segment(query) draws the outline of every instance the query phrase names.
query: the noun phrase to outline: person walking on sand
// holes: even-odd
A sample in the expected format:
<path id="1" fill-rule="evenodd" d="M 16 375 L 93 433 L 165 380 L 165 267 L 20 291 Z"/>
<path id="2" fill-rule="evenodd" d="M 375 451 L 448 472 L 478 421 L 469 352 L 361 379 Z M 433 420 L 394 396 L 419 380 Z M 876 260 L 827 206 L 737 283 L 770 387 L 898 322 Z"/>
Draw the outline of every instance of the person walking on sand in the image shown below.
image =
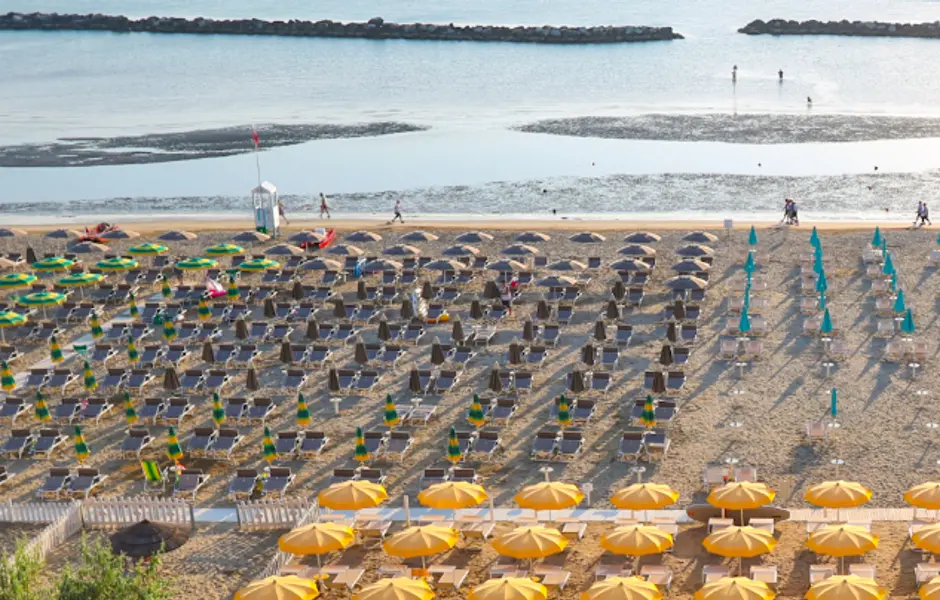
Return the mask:
<path id="1" fill-rule="evenodd" d="M 514 297 L 515 289 L 518 285 L 518 279 L 514 277 L 508 281 L 504 281 L 500 293 L 502 303 L 508 312 L 508 316 L 512 317 L 512 304 Z"/>
<path id="2" fill-rule="evenodd" d="M 779 82 L 781 82 L 782 84 L 784 77 L 784 73 L 782 69 L 781 69 L 779 70 L 778 71 L 778 76 Z"/>
<path id="3" fill-rule="evenodd" d="M 393 224 L 397 218 L 402 224 L 404 223 L 403 218 L 401 212 L 402 208 L 402 204 L 400 198 L 396 200 L 394 207 L 394 215 L 392 220 L 388 222 L 388 224 Z"/>
<path id="4" fill-rule="evenodd" d="M 736 64 L 734 64 L 732 70 L 732 83 L 736 82 L 738 68 Z"/>
<path id="5" fill-rule="evenodd" d="M 290 223 L 286 216 L 285 211 L 285 207 L 282 201 L 278 199 L 278 209 L 280 217 L 280 218 L 284 220 L 287 225 L 290 225 Z"/>
<path id="6" fill-rule="evenodd" d="M 322 219 L 325 212 L 327 218 L 330 219 L 331 217 L 329 209 L 325 195 L 321 191 L 320 196 L 320 218 Z"/>
<path id="7" fill-rule="evenodd" d="M 813 102 L 811 97 L 807 96 L 807 106 L 808 108 L 812 108 Z"/>

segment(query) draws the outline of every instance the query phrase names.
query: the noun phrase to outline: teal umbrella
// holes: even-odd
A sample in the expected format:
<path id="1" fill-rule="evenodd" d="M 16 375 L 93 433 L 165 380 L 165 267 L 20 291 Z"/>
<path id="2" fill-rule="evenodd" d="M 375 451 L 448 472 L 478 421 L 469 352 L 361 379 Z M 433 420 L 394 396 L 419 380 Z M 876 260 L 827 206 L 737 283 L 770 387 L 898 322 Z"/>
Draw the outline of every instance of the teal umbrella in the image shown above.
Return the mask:
<path id="1" fill-rule="evenodd" d="M 905 298 L 903 290 L 898 290 L 897 294 L 893 308 L 894 312 L 898 314 L 905 313 L 906 309 Z"/>
<path id="2" fill-rule="evenodd" d="M 831 334 L 833 331 L 833 326 L 829 310 L 827 308 L 824 313 L 820 329 L 820 333 L 827 335 Z"/>
<path id="3" fill-rule="evenodd" d="M 937 243 L 939 246 L 940 244 L 940 234 L 938 234 Z"/>
<path id="4" fill-rule="evenodd" d="M 883 255 L 887 256 L 887 241 L 886 236 L 882 236 L 882 242 L 881 246 Z"/>
<path id="5" fill-rule="evenodd" d="M 748 244 L 751 246 L 756 246 L 758 243 L 758 238 L 756 230 L 753 224 L 750 229 L 748 240 Z"/>
<path id="6" fill-rule="evenodd" d="M 905 316 L 900 326 L 901 331 L 906 334 L 911 335 L 915 333 L 916 329 L 912 313 L 912 311 L 909 307 L 906 312 Z"/>
<path id="7" fill-rule="evenodd" d="M 827 309 L 827 303 L 826 296 L 825 292 L 821 293 L 820 293 L 819 297 L 818 306 L 819 310 L 826 311 Z"/>
<path id="8" fill-rule="evenodd" d="M 818 259 L 821 260 L 823 256 L 823 252 L 821 246 L 822 245 L 817 245 L 814 247 L 813 256 L 814 254 L 814 259 Z"/>
<path id="9" fill-rule="evenodd" d="M 872 247 L 877 247 L 881 246 L 882 242 L 882 237 L 880 227 L 876 227 L 871 243 Z"/>
<path id="10" fill-rule="evenodd" d="M 813 269 L 817 276 L 821 274 L 824 270 L 823 263 L 821 257 L 814 257 Z"/>
<path id="11" fill-rule="evenodd" d="M 810 244 L 818 248 L 820 244 L 820 241 L 816 227 L 814 226 L 811 233 L 810 240 Z"/>
<path id="12" fill-rule="evenodd" d="M 887 253 L 885 259 L 883 267 L 883 273 L 886 275 L 893 275 L 896 271 L 890 253 Z"/>
<path id="13" fill-rule="evenodd" d="M 896 292 L 898 291 L 897 280 L 897 275 L 896 273 L 892 273 L 891 278 L 891 284 L 890 282 L 891 290 L 892 292 Z"/>
<path id="14" fill-rule="evenodd" d="M 749 333 L 751 329 L 751 323 L 749 318 L 747 306 L 742 309 L 738 330 L 743 334 Z"/>
<path id="15" fill-rule="evenodd" d="M 749 253 L 745 263 L 744 268 L 745 272 L 749 273 L 753 273 L 756 269 L 756 265 L 753 254 Z"/>
<path id="16" fill-rule="evenodd" d="M 836 418 L 838 412 L 837 405 L 837 391 L 836 387 L 831 389 L 830 410 L 830 415 L 832 418 Z"/>
<path id="17" fill-rule="evenodd" d="M 820 272 L 816 282 L 815 290 L 820 293 L 828 292 L 828 285 L 826 276 L 824 271 Z"/>

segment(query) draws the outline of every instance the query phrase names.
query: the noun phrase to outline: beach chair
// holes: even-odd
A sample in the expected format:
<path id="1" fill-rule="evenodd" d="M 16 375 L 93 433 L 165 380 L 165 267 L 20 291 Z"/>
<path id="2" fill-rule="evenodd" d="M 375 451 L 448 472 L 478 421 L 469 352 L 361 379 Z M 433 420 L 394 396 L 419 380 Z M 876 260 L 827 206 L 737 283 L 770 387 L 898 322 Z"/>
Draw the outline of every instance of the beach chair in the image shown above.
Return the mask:
<path id="1" fill-rule="evenodd" d="M 265 321 L 258 322 L 253 322 L 249 324 L 248 335 L 248 339 L 260 342 L 267 339 L 271 330 L 271 325 Z"/>
<path id="2" fill-rule="evenodd" d="M 26 381 L 23 386 L 24 388 L 37 390 L 45 385 L 50 375 L 51 370 L 47 368 L 34 368 L 29 370 Z"/>
<path id="3" fill-rule="evenodd" d="M 698 332 L 697 325 L 688 323 L 685 323 L 681 325 L 679 333 L 681 342 L 686 345 L 694 345 L 697 339 Z M 754 318 L 756 321 L 757 317 Z"/>
<path id="4" fill-rule="evenodd" d="M 299 458 L 306 459 L 318 458 L 329 443 L 330 439 L 324 432 L 307 430 L 303 432 L 303 436 L 297 453 Z"/>
<path id="5" fill-rule="evenodd" d="M 44 500 L 58 500 L 68 495 L 68 490 L 73 478 L 74 477 L 69 468 L 51 468 L 45 480 L 42 485 L 37 491 L 37 495 Z"/>
<path id="6" fill-rule="evenodd" d="M 416 346 L 420 340 L 425 334 L 425 328 L 423 324 L 419 322 L 411 322 L 402 330 L 401 337 L 402 341 Z"/>
<path id="7" fill-rule="evenodd" d="M 190 350 L 184 346 L 179 344 L 172 344 L 167 346 L 166 352 L 162 355 L 162 361 L 163 363 L 176 369 L 180 369 L 182 365 L 192 354 Z"/>
<path id="8" fill-rule="evenodd" d="M 437 407 L 435 406 L 422 405 L 416 407 L 409 412 L 404 420 L 407 425 L 414 426 L 426 426 L 436 414 Z"/>
<path id="9" fill-rule="evenodd" d="M 200 469 L 189 468 L 178 475 L 174 485 L 173 494 L 174 497 L 187 497 L 194 501 L 198 492 L 206 483 L 211 476 Z"/>
<path id="10" fill-rule="evenodd" d="M 478 484 L 480 480 L 480 476 L 475 471 L 475 469 L 462 467 L 463 468 L 453 468 L 450 480 L 457 482 L 463 482 L 473 484 Z"/>
<path id="11" fill-rule="evenodd" d="M 442 468 L 425 468 L 420 479 L 420 486 L 422 489 L 441 483 L 447 482 L 449 479 L 449 474 L 447 470 Z"/>
<path id="12" fill-rule="evenodd" d="M 668 424 L 677 416 L 679 409 L 678 405 L 675 401 L 662 399 L 656 402 L 655 413 L 656 422 L 660 424 Z"/>
<path id="13" fill-rule="evenodd" d="M 316 368 L 323 368 L 332 358 L 333 350 L 328 346 L 320 344 L 315 344 L 307 348 L 305 358 L 302 364 L 306 366 L 310 366 Z"/>
<path id="14" fill-rule="evenodd" d="M 812 443 L 819 441 L 826 441 L 829 429 L 826 422 L 820 421 L 815 421 L 806 423 L 805 430 L 805 434 L 808 441 Z"/>
<path id="15" fill-rule="evenodd" d="M 634 431 L 624 431 L 618 446 L 617 460 L 622 461 L 638 461 L 647 456 L 647 449 L 645 443 L 645 435 L 643 431 L 636 430 Z"/>
<path id="16" fill-rule="evenodd" d="M 735 466 L 733 472 L 734 481 L 755 483 L 759 481 L 758 474 L 758 468 L 751 466 Z"/>
<path id="17" fill-rule="evenodd" d="M 255 397 L 248 406 L 245 418 L 249 424 L 263 425 L 268 418 L 276 411 L 277 405 L 272 398 Z"/>
<path id="18" fill-rule="evenodd" d="M 906 353 L 906 349 L 903 343 L 898 341 L 890 341 L 886 346 L 882 360 L 885 362 L 889 362 L 894 363 L 899 362 L 904 359 Z"/>
<path id="19" fill-rule="evenodd" d="M 474 442 L 467 455 L 478 460 L 490 460 L 501 447 L 501 439 L 498 431 L 479 431 Z"/>
<path id="20" fill-rule="evenodd" d="M 80 418 L 82 407 L 81 400 L 77 398 L 63 398 L 59 404 L 54 407 L 52 415 L 54 423 L 69 425 Z"/>
<path id="21" fill-rule="evenodd" d="M 314 304 L 307 302 L 302 302 L 294 308 L 290 315 L 288 320 L 293 321 L 306 321 L 313 317 L 316 310 L 316 308 Z"/>
<path id="22" fill-rule="evenodd" d="M 626 296 L 624 300 L 626 306 L 631 307 L 640 307 L 645 297 L 645 288 L 639 286 L 641 282 L 645 284 L 646 278 L 646 274 L 638 273 L 634 275 L 631 287 L 628 288 Z"/>
<path id="23" fill-rule="evenodd" d="M 325 286 L 333 286 L 339 283 L 345 282 L 346 278 L 345 274 L 332 270 L 327 270 L 323 272 L 320 281 L 320 285 Z"/>
<path id="24" fill-rule="evenodd" d="M 607 372 L 598 372 L 596 371 L 591 374 L 590 381 L 590 391 L 604 395 L 611 389 L 611 374 Z"/>
<path id="25" fill-rule="evenodd" d="M 100 474 L 99 470 L 95 468 L 79 467 L 76 471 L 75 475 L 69 483 L 68 492 L 68 496 L 73 498 L 86 499 L 93 494 L 98 487 L 100 487 L 107 478 L 107 475 Z"/>
<path id="26" fill-rule="evenodd" d="M 109 391 L 115 392 L 121 388 L 124 383 L 128 373 L 125 369 L 117 368 L 108 368 L 106 374 L 99 383 L 99 390 L 106 393 Z"/>
<path id="27" fill-rule="evenodd" d="M 370 455 L 374 457 L 382 453 L 384 450 L 386 442 L 389 436 L 389 433 L 385 431 L 368 431 L 364 433 L 364 438 L 365 446 Z"/>
<path id="28" fill-rule="evenodd" d="M 55 309 L 51 317 L 54 321 L 61 322 L 68 322 L 71 315 L 77 306 L 77 303 L 73 302 L 65 302 Z"/>
<path id="29" fill-rule="evenodd" d="M 226 318 L 227 322 L 233 323 L 241 319 L 248 319 L 251 315 L 251 308 L 245 303 L 235 303 L 231 305 L 231 309 Z"/>
<path id="30" fill-rule="evenodd" d="M 385 486 L 387 482 L 387 477 L 381 470 L 373 468 L 361 468 L 359 471 L 359 479 L 365 481 L 381 486 Z"/>
<path id="31" fill-rule="evenodd" d="M 402 431 L 392 431 L 388 437 L 382 450 L 382 456 L 388 460 L 403 460 L 411 448 L 414 442 L 413 437 L 410 432 Z"/>
<path id="32" fill-rule="evenodd" d="M 567 462 L 575 460 L 580 456 L 584 446 L 584 440 L 582 432 L 570 430 L 562 431 L 560 438 L 557 439 L 556 451 L 555 459 L 560 461 Z"/>
<path id="33" fill-rule="evenodd" d="M 133 427 L 128 430 L 127 435 L 123 441 L 120 451 L 122 458 L 130 458 L 135 459 L 139 458 L 144 449 L 148 448 L 155 440 L 146 428 L 137 428 Z"/>
<path id="34" fill-rule="evenodd" d="M 118 355 L 119 352 L 117 348 L 109 344 L 103 343 L 98 343 L 93 346 L 89 359 L 91 363 L 104 365 L 113 358 Z"/>
<path id="35" fill-rule="evenodd" d="M 540 345 L 548 347 L 556 347 L 560 337 L 560 328 L 558 324 L 546 323 L 542 326 L 537 338 Z"/>
<path id="36" fill-rule="evenodd" d="M 249 368 L 253 367 L 255 360 L 262 354 L 256 344 L 243 344 L 236 347 L 235 355 L 229 359 L 229 363 L 232 367 Z"/>
<path id="37" fill-rule="evenodd" d="M 171 398 L 162 415 L 161 420 L 164 424 L 180 426 L 187 415 L 191 415 L 195 407 L 190 403 L 188 398 Z"/>
<path id="38" fill-rule="evenodd" d="M 168 467 L 161 467 L 157 461 L 140 461 L 141 467 L 144 477 L 143 491 L 146 493 L 158 493 L 162 495 L 166 490 L 168 471 Z"/>
<path id="39" fill-rule="evenodd" d="M 161 418 L 166 411 L 169 405 L 169 401 L 161 398 L 148 398 L 144 400 L 144 404 L 138 412 L 138 416 L 141 421 L 149 421 L 155 424 L 159 418 Z"/>
<path id="40" fill-rule="evenodd" d="M 264 338 L 265 341 L 280 341 L 290 336 L 293 332 L 293 326 L 288 323 L 274 323 L 269 330 Z"/>
<path id="41" fill-rule="evenodd" d="M 262 480 L 262 495 L 267 497 L 278 498 L 283 497 L 296 478 L 289 467 L 271 467 L 267 478 Z"/>
<path id="42" fill-rule="evenodd" d="M 12 365 L 16 361 L 24 355 L 14 346 L 10 345 L 2 345 L 0 348 L 0 361 L 5 362 Z"/>
<path id="43" fill-rule="evenodd" d="M 248 500 L 261 485 L 262 478 L 260 473 L 255 469 L 237 469 L 235 475 L 230 483 L 228 491 L 228 497 L 234 500 Z"/>
<path id="44" fill-rule="evenodd" d="M 614 340 L 619 347 L 628 347 L 633 334 L 633 329 L 632 325 L 618 324 L 616 330 Z"/>
<path id="45" fill-rule="evenodd" d="M 131 369 L 128 374 L 123 387 L 129 392 L 133 392 L 140 393 L 144 387 L 154 381 L 155 381 L 156 377 L 151 370 L 145 369 Z"/>
<path id="46" fill-rule="evenodd" d="M 185 371 L 180 379 L 180 389 L 183 391 L 193 392 L 201 388 L 205 382 L 205 374 L 202 369 L 190 369 Z"/>
<path id="47" fill-rule="evenodd" d="M 221 302 L 214 302 L 210 307 L 210 319 L 222 322 L 227 321 L 232 311 L 232 305 Z"/>
<path id="48" fill-rule="evenodd" d="M 554 459 L 557 449 L 557 445 L 560 437 L 559 433 L 554 431 L 543 430 L 537 432 L 530 454 L 531 460 L 542 461 L 549 461 Z"/>
<path id="49" fill-rule="evenodd" d="M 342 323 L 337 325 L 333 332 L 331 339 L 344 343 L 357 337 L 360 331 L 352 323 Z"/>
<path id="50" fill-rule="evenodd" d="M 292 430 L 276 433 L 274 441 L 278 459 L 283 460 L 292 460 L 300 449 L 304 436 L 304 432 L 300 431 Z"/>
<path id="51" fill-rule="evenodd" d="M 372 391 L 377 385 L 381 377 L 380 373 L 378 371 L 369 369 L 363 369 L 358 372 L 354 379 L 354 384 L 350 387 L 357 393 L 366 394 Z"/>
<path id="52" fill-rule="evenodd" d="M 336 372 L 340 391 L 354 391 L 360 372 L 353 369 L 338 369 Z"/>
<path id="53" fill-rule="evenodd" d="M 81 414 L 81 419 L 86 422 L 93 421 L 97 425 L 102 418 L 108 415 L 114 407 L 113 403 L 109 399 L 102 397 L 92 397 L 87 398 Z"/>
<path id="54" fill-rule="evenodd" d="M 79 373 L 74 373 L 69 369 L 56 368 L 52 370 L 47 379 L 43 385 L 43 389 L 51 390 L 55 392 L 63 393 L 68 387 L 79 380 Z"/>
<path id="55" fill-rule="evenodd" d="M 23 399 L 18 398 L 6 397 L 0 407 L 0 423 L 8 423 L 13 425 L 19 417 L 28 414 L 32 407 L 32 404 L 27 402 Z"/>
<path id="56" fill-rule="evenodd" d="M 209 393 L 221 393 L 225 387 L 229 385 L 232 381 L 231 375 L 227 372 L 223 370 L 212 369 L 206 372 L 202 386 L 205 391 Z"/>
<path id="57" fill-rule="evenodd" d="M 226 421 L 229 421 L 239 423 L 248 416 L 249 404 L 248 399 L 241 397 L 237 398 L 230 398 L 226 400 L 224 407 Z"/>
<path id="58" fill-rule="evenodd" d="M 219 460 L 233 460 L 233 453 L 244 440 L 237 430 L 220 428 L 217 432 L 217 439 L 212 445 L 208 452 L 209 457 Z"/>
<path id="59" fill-rule="evenodd" d="M 575 309 L 573 304 L 559 304 L 556 309 L 556 321 L 561 325 L 569 325 L 574 317 Z"/>
<path id="60" fill-rule="evenodd" d="M 143 347 L 140 354 L 140 359 L 137 364 L 139 367 L 150 369 L 154 368 L 163 361 L 163 358 L 166 352 L 166 348 L 164 346 L 156 344 L 151 344 Z"/>
<path id="61" fill-rule="evenodd" d="M 495 425 L 508 425 L 517 410 L 517 404 L 515 400 L 511 398 L 498 398 L 489 413 L 489 420 Z"/>
<path id="62" fill-rule="evenodd" d="M 211 427 L 206 428 L 196 427 L 187 445 L 187 453 L 194 458 L 207 457 L 211 448 L 218 436 L 217 430 Z"/>
<path id="63" fill-rule="evenodd" d="M 720 341 L 719 354 L 719 360 L 736 360 L 738 356 L 739 342 L 735 339 L 722 338 Z"/>
<path id="64" fill-rule="evenodd" d="M 652 460 L 657 454 L 660 459 L 666 459 L 671 442 L 664 428 L 658 428 L 647 431 L 645 435 L 644 441 L 648 454 Z"/>
<path id="65" fill-rule="evenodd" d="M 572 423 L 576 425 L 586 425 L 594 415 L 596 408 L 596 401 L 592 399 L 580 398 L 573 404 L 571 412 Z"/>
<path id="66" fill-rule="evenodd" d="M 4 443 L 2 450 L 3 455 L 11 459 L 22 459 L 24 455 L 29 453 L 39 437 L 28 429 L 13 429 L 9 437 Z"/>
<path id="67" fill-rule="evenodd" d="M 271 285 L 259 285 L 254 291 L 252 299 L 255 304 L 262 304 L 269 299 L 273 300 L 278 294 L 278 290 Z M 271 273 L 272 276 L 276 278 L 277 274 L 275 273 Z"/>

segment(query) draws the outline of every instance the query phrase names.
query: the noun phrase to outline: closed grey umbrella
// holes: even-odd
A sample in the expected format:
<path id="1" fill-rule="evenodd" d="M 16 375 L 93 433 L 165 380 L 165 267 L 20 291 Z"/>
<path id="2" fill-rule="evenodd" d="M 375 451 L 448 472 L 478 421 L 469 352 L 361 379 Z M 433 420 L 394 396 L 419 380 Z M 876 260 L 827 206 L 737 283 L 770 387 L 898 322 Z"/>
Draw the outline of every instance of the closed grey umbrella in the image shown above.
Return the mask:
<path id="1" fill-rule="evenodd" d="M 495 363 L 491 371 L 491 372 L 488 384 L 488 389 L 494 392 L 499 393 L 503 391 L 502 382 L 499 376 L 499 364 Z"/>
<path id="2" fill-rule="evenodd" d="M 285 364 L 290 364 L 293 362 L 293 358 L 290 346 L 290 343 L 286 338 L 282 341 L 279 356 L 279 361 Z"/>
<path id="3" fill-rule="evenodd" d="M 540 300 L 537 305 L 536 311 L 536 315 L 538 319 L 543 320 L 547 320 L 551 318 L 551 311 L 546 301 L 544 300 Z"/>
<path id="4" fill-rule="evenodd" d="M 620 319 L 620 310 L 618 305 L 615 300 L 610 300 L 607 305 L 605 315 L 607 319 L 616 321 Z"/>
<path id="5" fill-rule="evenodd" d="M 419 394 L 424 392 L 420 379 L 420 377 L 417 367 L 410 369 L 409 378 L 409 390 L 413 393 Z"/>
<path id="6" fill-rule="evenodd" d="M 415 310 L 412 302 L 410 298 L 405 298 L 402 302 L 400 312 L 400 316 L 401 320 L 406 321 L 413 319 L 415 316 Z"/>
<path id="7" fill-rule="evenodd" d="M 307 322 L 307 326 L 305 334 L 306 339 L 313 341 L 319 340 L 319 325 L 317 320 L 312 318 Z"/>
<path id="8" fill-rule="evenodd" d="M 593 338 L 597 341 L 602 342 L 607 339 L 606 330 L 606 326 L 603 321 L 597 321 L 594 328 L 593 333 Z"/>
<path id="9" fill-rule="evenodd" d="M 483 297 L 486 299 L 496 299 L 500 298 L 500 291 L 495 281 L 489 280 L 485 285 L 483 293 Z"/>
<path id="10" fill-rule="evenodd" d="M 357 364 L 364 365 L 368 363 L 368 357 L 365 345 L 361 338 L 357 338 L 354 350 L 354 359 Z"/>
<path id="11" fill-rule="evenodd" d="M 673 310 L 673 317 L 677 320 L 683 320 L 686 318 L 687 312 L 686 314 L 685 303 L 681 300 L 676 300 Z"/>
<path id="12" fill-rule="evenodd" d="M 215 363 L 214 350 L 211 341 L 208 340 L 204 342 L 201 355 L 202 360 L 207 363 L 211 364 Z"/>
<path id="13" fill-rule="evenodd" d="M 577 369 L 572 372 L 572 376 L 571 380 L 570 389 L 572 393 L 577 393 L 584 392 L 586 388 L 585 385 L 583 371 Z"/>
<path id="14" fill-rule="evenodd" d="M 36 254 L 34 250 L 31 246 L 27 246 L 26 251 L 26 262 L 30 265 L 38 261 Z"/>
<path id="15" fill-rule="evenodd" d="M 614 284 L 612 290 L 612 294 L 614 298 L 618 301 L 622 301 L 626 296 L 626 287 L 623 281 L 618 280 Z"/>
<path id="16" fill-rule="evenodd" d="M 265 318 L 276 318 L 276 312 L 274 302 L 272 298 L 268 298 L 264 300 L 263 309 L 263 313 Z"/>
<path id="17" fill-rule="evenodd" d="M 434 297 L 434 292 L 432 288 L 431 284 L 429 280 L 425 280 L 422 286 L 421 295 L 422 299 L 427 300 L 432 300 Z"/>
<path id="18" fill-rule="evenodd" d="M 342 299 L 337 299 L 334 304 L 334 309 L 332 315 L 337 318 L 344 319 L 347 317 L 346 309 Z"/>
<path id="19" fill-rule="evenodd" d="M 431 353 L 431 363 L 438 366 L 443 364 L 447 361 L 438 338 L 435 337 L 432 344 Z"/>
<path id="20" fill-rule="evenodd" d="M 249 368 L 247 372 L 246 381 L 246 388 L 250 391 L 257 391 L 261 389 L 261 386 L 259 381 L 257 373 L 254 368 Z"/>
<path id="21" fill-rule="evenodd" d="M 453 322 L 452 329 L 452 339 L 456 344 L 464 343 L 465 337 L 462 326 L 462 323 L 459 318 L 455 318 Z"/>
<path id="22" fill-rule="evenodd" d="M 664 366 L 668 367 L 674 363 L 674 359 L 672 346 L 668 345 L 663 345 L 659 358 L 659 363 Z"/>
<path id="23" fill-rule="evenodd" d="M 328 390 L 332 393 L 336 393 L 340 391 L 340 385 L 337 371 L 335 368 L 331 368 L 328 373 Z"/>
<path id="24" fill-rule="evenodd" d="M 247 324 L 243 318 L 238 318 L 235 323 L 235 336 L 237 339 L 244 340 L 249 337 L 249 333 L 248 329 Z"/>
<path id="25" fill-rule="evenodd" d="M 392 335 L 388 325 L 388 321 L 383 317 L 379 323 L 377 334 L 378 339 L 385 341 L 389 341 L 392 337 Z"/>
<path id="26" fill-rule="evenodd" d="M 292 287 L 291 295 L 294 300 L 302 300 L 305 296 L 303 286 L 300 280 L 295 280 Z"/>
<path id="27" fill-rule="evenodd" d="M 530 342 L 534 341 L 535 337 L 534 329 L 531 320 L 526 320 L 523 327 L 523 332 L 522 336 L 525 341 Z"/>
<path id="28" fill-rule="evenodd" d="M 651 391 L 656 395 L 663 394 L 666 392 L 666 388 L 665 375 L 661 372 L 655 372 L 653 376 L 652 387 Z"/>
<path id="29" fill-rule="evenodd" d="M 180 382 L 176 370 L 172 366 L 167 368 L 166 373 L 165 371 L 163 386 L 165 391 L 177 391 L 180 387 Z"/>
<path id="30" fill-rule="evenodd" d="M 470 317 L 476 320 L 483 319 L 484 315 L 482 307 L 479 301 L 475 299 L 471 302 L 470 311 Z"/>
<path id="31" fill-rule="evenodd" d="M 668 322 L 667 327 L 666 336 L 667 340 L 673 343 L 677 343 L 678 339 L 676 324 L 673 322 Z"/>
<path id="32" fill-rule="evenodd" d="M 357 287 L 356 296 L 358 300 L 363 301 L 367 300 L 368 297 L 366 289 L 366 285 L 364 280 L 360 279 L 357 283 Z"/>
<path id="33" fill-rule="evenodd" d="M 594 366 L 596 362 L 596 350 L 593 344 L 589 343 L 582 348 L 581 357 L 581 362 L 588 366 Z"/>
<path id="34" fill-rule="evenodd" d="M 523 358 L 523 346 L 517 342 L 513 342 L 509 345 L 508 356 L 509 363 L 514 366 L 522 365 L 524 361 Z"/>

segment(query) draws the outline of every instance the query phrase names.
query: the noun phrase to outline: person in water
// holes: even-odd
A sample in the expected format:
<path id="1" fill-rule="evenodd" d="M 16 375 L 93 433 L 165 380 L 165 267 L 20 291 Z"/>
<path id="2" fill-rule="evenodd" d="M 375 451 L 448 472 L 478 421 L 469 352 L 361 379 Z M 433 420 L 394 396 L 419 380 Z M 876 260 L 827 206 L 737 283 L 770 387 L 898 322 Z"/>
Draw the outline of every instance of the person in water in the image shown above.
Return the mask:
<path id="1" fill-rule="evenodd" d="M 781 68 L 778 72 L 778 77 L 780 82 L 782 82 L 784 78 L 784 73 L 782 69 Z"/>
<path id="2" fill-rule="evenodd" d="M 326 197 L 321 191 L 320 196 L 320 217 L 322 220 L 324 213 L 326 216 L 329 220 L 331 217 Z"/>
<path id="3" fill-rule="evenodd" d="M 808 96 L 807 97 L 807 107 L 810 108 L 812 107 L 813 103 L 812 98 Z"/>
<path id="4" fill-rule="evenodd" d="M 734 64 L 732 70 L 732 81 L 736 83 L 738 68 L 736 64 Z"/>

